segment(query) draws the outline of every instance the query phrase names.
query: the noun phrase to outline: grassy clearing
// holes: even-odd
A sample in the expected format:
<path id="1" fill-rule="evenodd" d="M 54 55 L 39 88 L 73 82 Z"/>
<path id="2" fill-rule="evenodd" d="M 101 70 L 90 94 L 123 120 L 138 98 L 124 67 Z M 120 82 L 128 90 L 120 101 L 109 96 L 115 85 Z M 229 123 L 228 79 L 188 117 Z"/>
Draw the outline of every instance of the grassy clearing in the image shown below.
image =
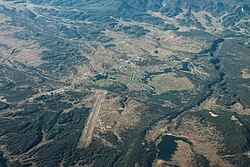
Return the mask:
<path id="1" fill-rule="evenodd" d="M 150 85 L 154 87 L 157 94 L 160 94 L 168 91 L 177 90 L 179 91 L 184 90 L 188 90 L 193 88 L 194 86 L 188 78 L 184 77 L 177 77 L 172 74 L 163 74 L 155 77 L 150 81 Z"/>

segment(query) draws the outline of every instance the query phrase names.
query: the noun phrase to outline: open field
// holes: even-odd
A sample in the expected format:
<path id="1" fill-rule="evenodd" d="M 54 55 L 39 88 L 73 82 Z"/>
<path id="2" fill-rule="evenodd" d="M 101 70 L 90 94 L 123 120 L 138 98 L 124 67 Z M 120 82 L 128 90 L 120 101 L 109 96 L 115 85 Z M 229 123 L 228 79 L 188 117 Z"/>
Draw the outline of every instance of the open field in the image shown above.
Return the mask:
<path id="1" fill-rule="evenodd" d="M 194 87 L 193 85 L 187 78 L 183 77 L 176 77 L 175 75 L 169 74 L 171 75 L 165 74 L 161 75 L 159 75 L 156 77 L 151 80 L 153 81 L 150 81 L 150 85 L 152 85 L 155 89 L 157 93 L 162 93 L 173 90 L 180 90 L 178 91 L 192 89 Z"/>

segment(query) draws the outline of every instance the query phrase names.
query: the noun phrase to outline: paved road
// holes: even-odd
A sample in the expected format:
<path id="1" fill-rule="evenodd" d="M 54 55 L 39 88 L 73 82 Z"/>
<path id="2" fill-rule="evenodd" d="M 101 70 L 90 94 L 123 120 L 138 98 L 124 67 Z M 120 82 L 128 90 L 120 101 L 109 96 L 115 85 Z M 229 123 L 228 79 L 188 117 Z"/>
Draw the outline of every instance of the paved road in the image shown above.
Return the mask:
<path id="1" fill-rule="evenodd" d="M 106 93 L 106 92 L 101 90 L 97 90 L 95 94 L 96 98 L 96 100 L 92 108 L 92 110 L 88 117 L 88 119 L 82 132 L 82 136 L 81 137 L 78 144 L 78 148 L 85 148 L 89 146 L 91 142 L 93 134 L 95 127 L 96 122 L 97 122 L 101 107 L 101 105 L 105 97 Z"/>

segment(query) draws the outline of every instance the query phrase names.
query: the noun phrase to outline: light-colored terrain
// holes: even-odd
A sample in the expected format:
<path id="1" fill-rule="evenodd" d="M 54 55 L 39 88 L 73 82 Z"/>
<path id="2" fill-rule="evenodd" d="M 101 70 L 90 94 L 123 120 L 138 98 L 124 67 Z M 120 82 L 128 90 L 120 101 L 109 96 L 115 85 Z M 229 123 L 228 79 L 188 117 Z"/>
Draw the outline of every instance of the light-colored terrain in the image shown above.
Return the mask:
<path id="1" fill-rule="evenodd" d="M 153 78 L 151 82 L 150 80 L 150 85 L 152 85 L 157 93 L 163 93 L 172 90 L 179 90 L 177 91 L 184 90 L 188 90 L 193 88 L 194 86 L 188 78 L 184 77 L 178 77 L 172 74 L 161 74 L 163 75 L 159 75 Z"/>
<path id="2" fill-rule="evenodd" d="M 79 148 L 85 148 L 89 146 L 91 142 L 93 134 L 95 127 L 95 125 L 98 119 L 100 112 L 102 103 L 105 97 L 106 91 L 98 90 L 97 90 L 95 94 L 96 100 L 92 108 L 92 110 L 88 117 L 88 119 L 86 123 L 82 132 L 81 138 L 80 139 L 78 145 Z"/>

